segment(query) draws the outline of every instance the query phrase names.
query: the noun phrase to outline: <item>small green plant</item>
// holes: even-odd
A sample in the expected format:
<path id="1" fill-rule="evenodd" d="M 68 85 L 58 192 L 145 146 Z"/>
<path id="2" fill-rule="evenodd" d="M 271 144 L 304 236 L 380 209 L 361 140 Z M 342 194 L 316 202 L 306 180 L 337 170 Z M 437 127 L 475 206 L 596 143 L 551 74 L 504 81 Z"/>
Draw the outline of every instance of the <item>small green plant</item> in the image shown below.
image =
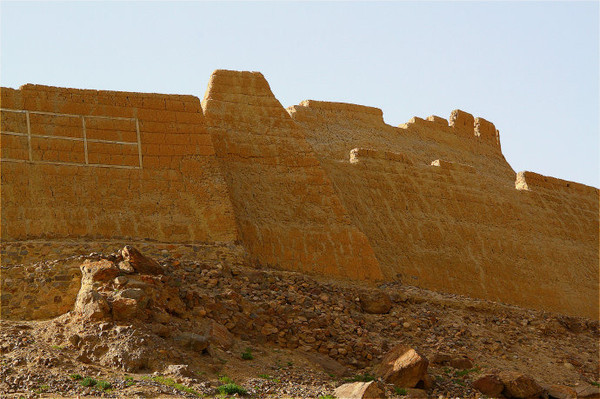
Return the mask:
<path id="1" fill-rule="evenodd" d="M 169 386 L 178 390 L 195 395 L 196 396 L 201 396 L 198 392 L 191 388 L 176 382 L 173 379 L 161 376 L 155 376 L 151 378 L 154 381 L 164 385 Z M 148 379 L 148 377 L 144 378 L 145 377 L 141 377 L 144 379 Z"/>
<path id="2" fill-rule="evenodd" d="M 287 365 L 288 367 L 292 367 L 293 366 L 293 362 L 289 361 L 288 360 Z"/>
<path id="3" fill-rule="evenodd" d="M 224 384 L 232 384 L 235 382 L 232 379 L 225 375 L 219 377 L 219 381 Z"/>
<path id="4" fill-rule="evenodd" d="M 473 367 L 475 368 L 469 369 L 459 370 L 455 372 L 455 376 L 460 377 L 468 375 L 470 373 L 479 371 L 479 368 L 477 367 Z"/>
<path id="5" fill-rule="evenodd" d="M 597 387 L 600 387 L 600 382 L 592 381 L 590 381 L 591 384 Z"/>
<path id="6" fill-rule="evenodd" d="M 406 388 L 402 388 L 394 387 L 394 390 L 395 394 L 402 396 L 404 396 L 408 394 L 408 392 Z"/>
<path id="7" fill-rule="evenodd" d="M 98 382 L 94 379 L 90 377 L 84 377 L 80 382 L 81 385 L 85 387 L 92 387 L 96 385 L 97 383 Z"/>
<path id="8" fill-rule="evenodd" d="M 50 387 L 47 385 L 42 385 L 36 389 L 35 392 L 36 393 L 40 394 L 48 391 Z"/>
<path id="9" fill-rule="evenodd" d="M 64 348 L 63 346 L 57 345 L 52 345 L 51 348 L 55 350 L 63 350 Z"/>
<path id="10" fill-rule="evenodd" d="M 364 373 L 366 374 L 358 374 L 350 378 L 344 380 L 344 382 L 367 382 L 375 380 L 376 378 L 375 376 L 368 373 Z"/>
<path id="11" fill-rule="evenodd" d="M 229 384 L 222 385 L 217 388 L 217 391 L 221 394 L 234 395 L 232 394 L 246 395 L 248 391 L 244 388 L 234 383 L 227 383 Z"/>
<path id="12" fill-rule="evenodd" d="M 135 385 L 135 380 L 130 376 L 125 376 L 124 378 L 125 382 L 125 386 L 128 387 Z"/>
<path id="13" fill-rule="evenodd" d="M 318 399 L 336 399 L 336 397 L 332 395 L 321 395 L 323 396 L 319 396 Z"/>
<path id="14" fill-rule="evenodd" d="M 84 378 L 79 374 L 75 373 L 77 374 L 71 374 L 70 377 L 75 380 L 80 380 Z"/>
<path id="15" fill-rule="evenodd" d="M 111 388 L 112 386 L 110 382 L 102 380 L 98 380 L 100 381 L 97 381 L 96 386 L 102 390 L 107 390 Z"/>
<path id="16" fill-rule="evenodd" d="M 253 360 L 254 358 L 251 352 L 251 350 L 250 348 L 246 348 L 246 350 L 241 354 L 241 358 L 244 360 Z"/>
<path id="17" fill-rule="evenodd" d="M 280 379 L 273 377 L 267 374 L 260 374 L 259 377 L 260 378 L 277 383 L 280 383 L 281 381 Z"/>

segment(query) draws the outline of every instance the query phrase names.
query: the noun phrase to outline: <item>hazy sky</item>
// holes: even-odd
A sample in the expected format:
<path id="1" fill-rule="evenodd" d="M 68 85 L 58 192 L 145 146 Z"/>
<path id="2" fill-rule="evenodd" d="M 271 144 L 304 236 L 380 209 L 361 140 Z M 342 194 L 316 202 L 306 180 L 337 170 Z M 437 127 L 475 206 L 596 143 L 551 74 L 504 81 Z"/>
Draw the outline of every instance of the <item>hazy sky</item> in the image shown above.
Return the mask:
<path id="1" fill-rule="evenodd" d="M 386 123 L 397 126 L 415 116 L 425 117 L 432 114 L 448 117 L 452 110 L 458 108 L 493 121 L 499 130 L 504 155 L 515 171 L 528 170 L 599 187 L 599 2 L 587 2 L 191 2 L 1 2 L 0 84 L 11 87 L 32 83 L 70 87 L 149 92 L 193 94 L 202 97 L 213 69 L 261 70 L 284 107 L 309 99 L 358 103 L 382 108 Z"/>

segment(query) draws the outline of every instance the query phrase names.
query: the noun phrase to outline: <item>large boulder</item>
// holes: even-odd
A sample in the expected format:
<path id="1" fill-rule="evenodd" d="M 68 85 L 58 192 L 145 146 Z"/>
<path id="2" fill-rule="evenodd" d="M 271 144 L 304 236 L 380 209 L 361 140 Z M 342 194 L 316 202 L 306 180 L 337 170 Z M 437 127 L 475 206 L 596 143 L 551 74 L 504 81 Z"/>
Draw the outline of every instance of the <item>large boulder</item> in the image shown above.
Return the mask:
<path id="1" fill-rule="evenodd" d="M 473 382 L 472 385 L 473 387 L 485 395 L 489 397 L 497 397 L 501 394 L 504 389 L 504 384 L 497 375 L 493 374 L 488 374 L 482 376 Z"/>
<path id="2" fill-rule="evenodd" d="M 503 372 L 498 376 L 504 385 L 503 395 L 509 398 L 529 398 L 536 397 L 542 394 L 544 390 L 534 379 L 529 376 L 519 373 L 507 372 Z"/>
<path id="3" fill-rule="evenodd" d="M 85 261 L 80 267 L 82 273 L 81 286 L 76 299 L 74 307 L 74 312 L 84 319 L 94 321 L 107 320 L 111 318 L 111 308 L 106 298 L 97 290 L 95 285 L 99 283 L 111 281 L 120 273 L 119 269 L 111 262 L 106 260 L 94 261 L 96 262 Z"/>
<path id="4" fill-rule="evenodd" d="M 213 320 L 211 322 L 208 333 L 208 338 L 211 344 L 214 344 L 221 347 L 225 349 L 230 349 L 234 342 L 234 338 L 233 336 L 226 327 L 220 324 Z"/>
<path id="5" fill-rule="evenodd" d="M 377 290 L 371 291 L 364 291 L 359 294 L 360 305 L 363 311 L 367 313 L 376 314 L 384 314 L 389 312 L 392 306 L 392 302 L 388 294 L 383 291 Z"/>
<path id="6" fill-rule="evenodd" d="M 74 308 L 74 312 L 84 320 L 96 321 L 109 320 L 111 317 L 111 309 L 105 297 L 89 286 L 80 290 L 77 296 Z"/>
<path id="7" fill-rule="evenodd" d="M 587 385 L 585 386 L 582 386 L 576 389 L 577 398 L 581 398 L 592 399 L 600 398 L 600 388 L 595 386 Z"/>
<path id="8" fill-rule="evenodd" d="M 339 399 L 379 399 L 386 398 L 385 391 L 381 385 L 381 384 L 376 381 L 372 381 L 368 382 L 356 382 L 344 384 L 335 389 L 334 396 Z"/>
<path id="9" fill-rule="evenodd" d="M 192 350 L 198 352 L 202 352 L 206 351 L 209 345 L 209 339 L 205 336 L 189 332 L 184 332 L 173 339 L 181 346 L 187 349 Z"/>
<path id="10" fill-rule="evenodd" d="M 393 384 L 398 387 L 403 388 L 413 388 L 420 384 L 424 387 L 426 379 L 428 366 L 429 362 L 425 356 L 417 352 L 416 350 L 403 345 L 398 345 L 385 355 L 381 362 L 376 369 L 375 373 L 382 378 L 385 382 Z"/>
<path id="11" fill-rule="evenodd" d="M 554 385 L 550 386 L 544 386 L 549 398 L 554 399 L 575 399 L 578 397 L 575 389 L 564 385 Z"/>

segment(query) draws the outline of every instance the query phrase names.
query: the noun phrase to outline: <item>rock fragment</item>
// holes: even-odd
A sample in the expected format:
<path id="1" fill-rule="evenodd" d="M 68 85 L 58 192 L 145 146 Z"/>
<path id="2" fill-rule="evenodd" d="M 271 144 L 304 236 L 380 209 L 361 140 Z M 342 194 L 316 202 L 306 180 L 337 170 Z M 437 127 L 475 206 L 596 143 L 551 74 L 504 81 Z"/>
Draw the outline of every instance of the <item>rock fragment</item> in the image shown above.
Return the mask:
<path id="1" fill-rule="evenodd" d="M 334 394 L 335 397 L 341 399 L 379 399 L 386 398 L 385 391 L 377 381 L 370 381 L 368 382 L 356 382 L 344 384 L 335 389 Z"/>
<path id="2" fill-rule="evenodd" d="M 402 345 L 398 345 L 385 355 L 381 363 L 376 369 L 376 374 L 381 377 L 385 382 L 393 384 L 398 387 L 405 388 L 413 388 L 426 379 L 428 364 L 427 358 L 413 349 Z"/>

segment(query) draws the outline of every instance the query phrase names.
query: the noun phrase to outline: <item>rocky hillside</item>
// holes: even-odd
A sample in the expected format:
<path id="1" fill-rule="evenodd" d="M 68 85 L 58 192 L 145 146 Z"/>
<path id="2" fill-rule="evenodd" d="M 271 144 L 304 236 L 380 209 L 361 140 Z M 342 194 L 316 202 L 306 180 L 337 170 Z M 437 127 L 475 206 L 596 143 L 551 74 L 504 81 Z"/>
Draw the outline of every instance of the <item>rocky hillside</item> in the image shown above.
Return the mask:
<path id="1" fill-rule="evenodd" d="M 177 259 L 166 251 L 155 260 L 128 246 L 114 253 L 95 253 L 79 257 L 82 283 L 71 311 L 51 319 L 40 321 L 3 321 L 0 328 L 2 360 L 0 372 L 0 390 L 6 398 L 35 397 L 210 397 L 245 396 L 253 398 L 329 398 L 464 397 L 553 398 L 598 397 L 599 376 L 598 371 L 598 322 L 583 318 L 569 317 L 492 302 L 433 292 L 395 282 L 375 286 L 308 276 L 293 272 L 259 268 L 247 262 L 224 262 L 214 258 Z"/>

